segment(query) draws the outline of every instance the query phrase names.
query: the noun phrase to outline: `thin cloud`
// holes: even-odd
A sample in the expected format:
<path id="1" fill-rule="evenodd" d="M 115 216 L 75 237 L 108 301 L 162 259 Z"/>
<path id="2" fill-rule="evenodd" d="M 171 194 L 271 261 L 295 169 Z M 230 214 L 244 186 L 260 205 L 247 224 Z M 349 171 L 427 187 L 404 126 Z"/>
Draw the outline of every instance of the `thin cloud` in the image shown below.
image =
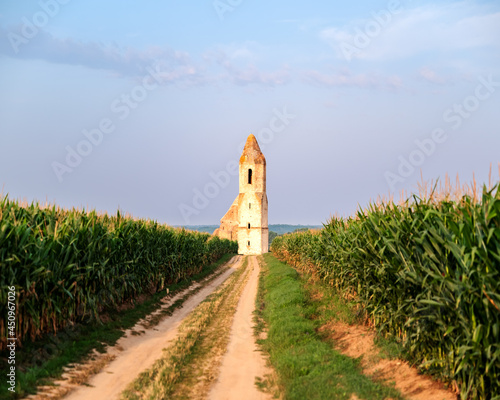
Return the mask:
<path id="1" fill-rule="evenodd" d="M 199 61 L 195 61 L 188 53 L 168 48 L 152 47 L 143 50 L 132 48 L 122 48 L 117 45 L 105 45 L 94 42 L 83 42 L 72 39 L 64 39 L 58 38 L 42 30 L 16 54 L 5 40 L 0 43 L 0 55 L 24 59 L 37 59 L 56 64 L 76 65 L 89 68 L 108 71 L 115 75 L 141 79 L 149 68 L 153 66 L 164 83 L 177 84 L 184 86 L 196 86 L 226 82 L 237 86 L 274 87 L 285 85 L 298 80 L 306 84 L 330 87 L 354 87 L 370 89 L 395 90 L 402 86 L 402 80 L 397 76 L 380 76 L 372 73 L 356 74 L 348 70 L 327 72 L 312 69 L 299 73 L 293 72 L 286 64 L 274 69 L 264 69 L 258 66 L 259 56 L 263 50 L 257 43 L 245 43 L 241 45 L 220 46 L 204 53 Z M 8 32 L 0 27 L 0 33 L 5 38 Z"/>
<path id="2" fill-rule="evenodd" d="M 394 76 L 385 77 L 374 74 L 355 74 L 348 70 L 334 71 L 330 73 L 326 73 L 315 70 L 311 70 L 303 72 L 303 79 L 306 83 L 328 87 L 355 87 L 369 89 L 384 89 L 395 90 L 402 87 L 402 81 L 400 77 Z"/>
<path id="3" fill-rule="evenodd" d="M 151 47 L 142 51 L 132 48 L 121 48 L 115 45 L 105 45 L 94 42 L 82 42 L 71 39 L 65 39 L 57 38 L 45 31 L 40 30 L 37 35 L 26 44 L 21 45 L 19 52 L 15 53 L 7 40 L 2 41 L 0 45 L 0 54 L 20 59 L 37 59 L 56 64 L 82 66 L 92 69 L 106 70 L 119 75 L 135 77 L 143 75 L 147 67 L 160 64 L 163 69 L 169 71 L 172 75 L 172 79 L 180 79 L 195 75 L 198 69 L 191 61 L 188 53 L 157 47 Z M 5 29 L 0 28 L 1 35 L 6 39 L 8 33 Z M 13 32 L 21 34 L 18 30 Z"/>
<path id="4" fill-rule="evenodd" d="M 486 12 L 480 7 L 467 2 L 462 2 L 438 6 L 425 6 L 404 10 L 392 15 L 391 20 L 382 25 L 379 34 L 368 38 L 368 44 L 353 54 L 353 58 L 368 60 L 384 60 L 406 58 L 434 51 L 447 53 L 482 48 L 491 48 L 500 49 L 500 44 L 497 38 L 500 37 L 500 12 Z M 344 58 L 341 45 L 346 44 L 354 46 L 355 39 L 360 32 L 365 33 L 367 24 L 376 22 L 375 17 L 340 27 L 330 27 L 320 31 L 319 37 L 331 45 L 338 58 Z"/>
<path id="5" fill-rule="evenodd" d="M 288 83 L 291 79 L 287 66 L 275 71 L 262 71 L 255 65 L 256 55 L 248 46 L 231 46 L 229 51 L 219 50 L 210 52 L 204 56 L 200 63 L 194 62 L 188 53 L 166 48 L 153 47 L 143 50 L 131 48 L 121 48 L 116 45 L 105 45 L 94 42 L 82 42 L 71 39 L 63 39 L 55 37 L 46 31 L 41 30 L 28 44 L 22 46 L 18 53 L 14 52 L 7 39 L 0 43 L 0 55 L 23 59 L 37 59 L 56 64 L 76 65 L 94 69 L 105 70 L 117 75 L 138 78 L 142 77 L 148 68 L 153 66 L 162 72 L 156 74 L 166 83 L 179 83 L 185 85 L 201 85 L 223 81 L 227 81 L 240 86 L 257 85 L 274 87 Z M 8 31 L 0 27 L 0 34 L 3 38 L 7 38 Z M 218 70 L 209 72 L 209 66 L 214 61 Z M 21 34 L 19 26 L 16 33 Z"/>
<path id="6" fill-rule="evenodd" d="M 290 76 L 287 68 L 283 68 L 277 71 L 266 72 L 260 71 L 253 65 L 243 69 L 239 69 L 229 65 L 226 65 L 226 70 L 231 81 L 238 85 L 245 85 L 254 84 L 274 87 L 275 86 L 284 85 L 290 81 Z"/>
<path id="7" fill-rule="evenodd" d="M 446 79 L 438 75 L 436 71 L 433 70 L 428 67 L 424 67 L 419 70 L 419 77 L 424 80 L 434 84 L 442 85 L 447 83 Z"/>
<path id="8" fill-rule="evenodd" d="M 255 63 L 258 58 L 255 50 L 246 45 L 238 46 L 233 46 L 218 47 L 208 52 L 204 57 L 209 63 L 213 62 L 224 71 L 220 76 L 220 80 L 227 81 L 240 86 L 255 85 L 268 86 L 273 87 L 289 83 L 292 79 L 288 66 L 284 66 L 277 70 L 271 71 L 265 71 L 258 68 Z M 254 43 L 251 47 L 255 47 Z"/>

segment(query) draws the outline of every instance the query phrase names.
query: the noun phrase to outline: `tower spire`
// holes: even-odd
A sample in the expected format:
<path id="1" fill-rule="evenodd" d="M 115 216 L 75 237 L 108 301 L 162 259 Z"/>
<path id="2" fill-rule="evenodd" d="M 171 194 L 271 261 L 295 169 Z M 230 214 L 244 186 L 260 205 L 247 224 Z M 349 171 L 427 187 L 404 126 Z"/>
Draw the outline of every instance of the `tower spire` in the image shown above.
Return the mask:
<path id="1" fill-rule="evenodd" d="M 247 139 L 242 154 L 240 158 L 240 163 L 245 162 L 253 162 L 257 164 L 265 164 L 265 158 L 254 135 L 250 134 Z"/>

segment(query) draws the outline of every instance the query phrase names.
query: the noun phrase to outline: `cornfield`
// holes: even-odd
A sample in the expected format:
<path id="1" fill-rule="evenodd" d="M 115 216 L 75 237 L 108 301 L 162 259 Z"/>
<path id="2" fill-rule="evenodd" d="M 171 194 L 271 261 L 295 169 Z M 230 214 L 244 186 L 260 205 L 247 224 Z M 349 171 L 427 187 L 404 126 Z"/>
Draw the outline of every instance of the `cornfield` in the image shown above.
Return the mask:
<path id="1" fill-rule="evenodd" d="M 152 293 L 200 271 L 205 266 L 217 260 L 225 253 L 237 253 L 237 243 L 211 236 L 207 234 L 171 228 L 152 221 L 124 217 L 117 212 L 116 216 L 100 215 L 94 211 L 74 210 L 63 210 L 54 206 L 50 208 L 42 207 L 37 203 L 22 205 L 3 196 L 0 200 L 0 334 L 2 351 L 6 346 L 7 287 L 15 286 L 17 295 L 16 332 L 19 343 L 28 339 L 34 340 L 46 333 L 54 333 L 70 324 L 92 320 L 98 320 L 103 311 L 109 310 L 144 293 Z"/>
<path id="2" fill-rule="evenodd" d="M 391 202 L 372 204 L 352 218 L 332 218 L 321 231 L 290 234 L 275 238 L 270 249 L 278 258 L 300 269 L 312 272 L 327 282 L 346 298 L 356 301 L 367 313 L 371 321 L 381 333 L 391 335 L 401 341 L 410 359 L 426 370 L 453 384 L 459 392 L 462 399 L 500 399 L 500 184 L 489 190 L 485 187 L 480 198 L 467 194 L 455 200 L 422 199 L 415 196 L 402 204 Z"/>

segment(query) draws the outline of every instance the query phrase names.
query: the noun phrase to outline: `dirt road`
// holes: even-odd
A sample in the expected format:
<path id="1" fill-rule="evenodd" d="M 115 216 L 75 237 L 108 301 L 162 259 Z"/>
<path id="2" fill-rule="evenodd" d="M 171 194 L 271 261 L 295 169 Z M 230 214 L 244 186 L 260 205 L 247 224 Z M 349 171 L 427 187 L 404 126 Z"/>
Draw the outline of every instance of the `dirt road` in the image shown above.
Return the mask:
<path id="1" fill-rule="evenodd" d="M 183 305 L 152 328 L 145 328 L 140 322 L 112 347 L 108 349 L 103 362 L 96 361 L 98 373 L 89 379 L 76 379 L 77 384 L 70 384 L 71 378 L 56 382 L 60 387 L 50 386 L 47 392 L 29 397 L 36 400 L 59 399 L 66 393 L 66 400 L 113 400 L 124 396 L 128 398 L 159 398 L 164 392 L 170 398 L 180 398 L 222 400 L 242 399 L 249 400 L 267 400 L 272 398 L 271 394 L 260 391 L 256 385 L 256 378 L 265 381 L 268 374 L 274 379 L 272 369 L 267 367 L 264 355 L 259 351 L 254 334 L 253 315 L 258 288 L 260 267 L 256 256 L 236 256 L 221 270 L 203 283 L 196 283 L 186 290 L 169 299 L 163 307 L 167 307 L 181 298 L 185 299 Z M 361 363 L 364 373 L 392 381 L 405 397 L 413 399 L 451 399 L 456 397 L 453 393 L 427 377 L 423 377 L 399 360 L 383 360 L 377 363 Z M 373 342 L 374 334 L 365 328 L 356 334 L 356 327 L 337 322 L 324 325 L 322 331 L 330 331 L 339 351 L 353 358 L 365 357 L 368 361 L 375 352 Z M 162 376 L 170 377 L 171 366 L 181 365 L 179 351 L 174 343 L 184 343 L 184 336 L 196 344 L 198 352 L 178 373 L 173 381 L 176 388 L 162 386 Z M 123 392 L 140 374 L 148 369 L 155 372 L 131 392 Z M 153 365 L 161 357 L 168 369 L 154 371 Z M 194 338 L 190 329 L 198 326 L 199 337 Z M 162 352 L 165 347 L 173 354 L 172 361 Z M 214 295 L 206 302 L 200 305 L 214 290 Z M 112 361 L 106 364 L 113 357 Z"/>
<path id="2" fill-rule="evenodd" d="M 271 396 L 258 390 L 255 384 L 255 377 L 264 378 L 265 374 L 269 372 L 266 367 L 264 358 L 258 350 L 253 333 L 253 312 L 255 308 L 255 301 L 257 292 L 259 272 L 259 266 L 255 256 L 248 256 L 252 270 L 248 281 L 243 291 L 233 320 L 227 352 L 223 359 L 218 379 L 212 389 L 209 396 L 210 400 L 243 399 L 250 400 L 271 399 Z"/>
<path id="3" fill-rule="evenodd" d="M 155 327 L 147 330 L 141 335 L 127 335 L 119 340 L 116 346 L 110 349 L 110 353 L 116 355 L 115 359 L 89 380 L 86 386 L 80 386 L 68 394 L 64 399 L 71 400 L 106 400 L 117 399 L 129 383 L 137 377 L 139 373 L 149 368 L 162 354 L 162 350 L 177 334 L 177 329 L 182 320 L 199 304 L 234 272 L 242 263 L 242 257 L 234 257 L 229 269 L 185 301 L 182 308 L 176 310 L 171 316 L 166 318 Z M 171 302 L 176 301 L 175 297 Z"/>

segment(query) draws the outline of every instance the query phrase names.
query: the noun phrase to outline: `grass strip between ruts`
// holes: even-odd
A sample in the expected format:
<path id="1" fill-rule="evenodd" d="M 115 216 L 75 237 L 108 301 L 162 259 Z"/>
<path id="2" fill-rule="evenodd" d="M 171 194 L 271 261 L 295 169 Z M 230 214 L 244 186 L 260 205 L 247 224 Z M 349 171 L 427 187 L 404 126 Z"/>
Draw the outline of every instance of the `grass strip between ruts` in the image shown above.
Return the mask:
<path id="1" fill-rule="evenodd" d="M 220 288 L 210 295 L 180 324 L 178 337 L 170 346 L 165 349 L 162 357 L 148 370 L 140 374 L 138 378 L 129 385 L 127 389 L 122 392 L 121 398 L 129 400 L 168 398 L 175 398 L 175 391 L 185 385 L 183 381 L 193 376 L 192 367 L 196 367 L 198 363 L 196 359 L 199 355 L 198 348 L 203 344 L 207 331 L 209 331 L 212 324 L 217 323 L 219 316 L 226 313 L 225 309 L 228 305 L 234 314 L 239 298 L 249 272 L 248 263 L 248 258 L 244 258 L 243 265 L 234 272 Z M 229 330 L 232 324 L 227 324 Z"/>

